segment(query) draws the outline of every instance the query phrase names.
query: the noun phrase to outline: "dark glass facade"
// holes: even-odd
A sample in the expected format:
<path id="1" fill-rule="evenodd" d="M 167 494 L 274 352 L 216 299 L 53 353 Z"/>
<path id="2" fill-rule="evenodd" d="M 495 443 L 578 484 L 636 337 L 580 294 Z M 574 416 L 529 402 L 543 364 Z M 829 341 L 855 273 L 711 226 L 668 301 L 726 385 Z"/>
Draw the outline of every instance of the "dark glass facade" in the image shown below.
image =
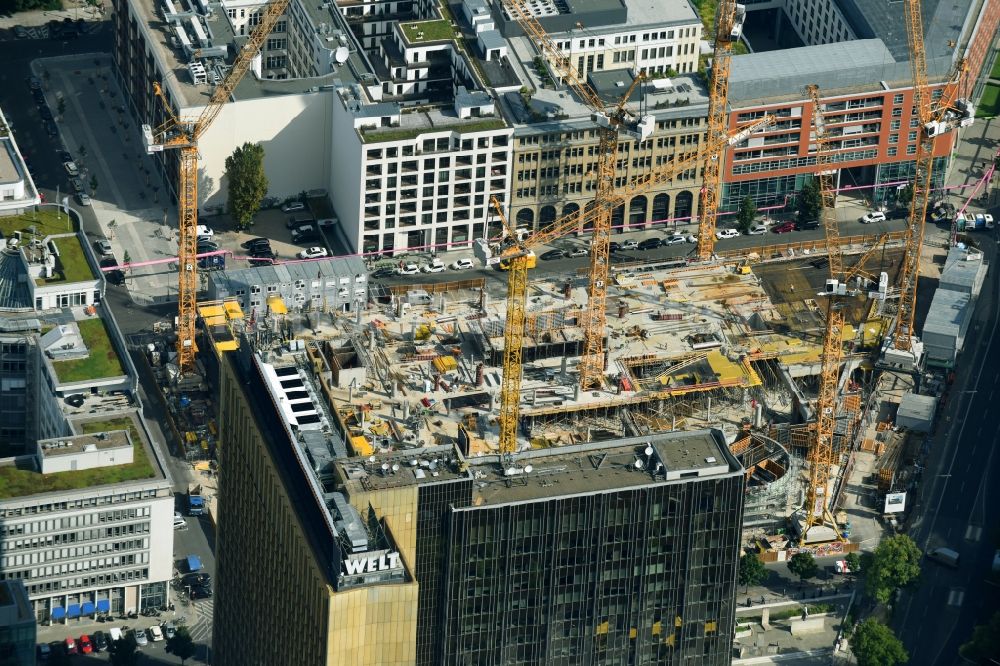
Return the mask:
<path id="1" fill-rule="evenodd" d="M 465 507 L 471 503 L 472 483 L 469 478 L 450 482 L 420 486 L 418 491 L 417 551 L 416 578 L 420 586 L 417 620 L 417 665 L 422 666 L 433 666 L 441 663 L 440 629 L 442 618 L 443 580 L 448 543 L 446 538 L 451 507 Z"/>
<path id="2" fill-rule="evenodd" d="M 552 665 L 729 664 L 735 612 L 736 579 L 743 508 L 743 477 L 738 473 L 610 491 L 551 498 L 493 506 L 453 508 L 448 518 L 449 546 L 445 564 L 441 663 L 451 665 Z"/>

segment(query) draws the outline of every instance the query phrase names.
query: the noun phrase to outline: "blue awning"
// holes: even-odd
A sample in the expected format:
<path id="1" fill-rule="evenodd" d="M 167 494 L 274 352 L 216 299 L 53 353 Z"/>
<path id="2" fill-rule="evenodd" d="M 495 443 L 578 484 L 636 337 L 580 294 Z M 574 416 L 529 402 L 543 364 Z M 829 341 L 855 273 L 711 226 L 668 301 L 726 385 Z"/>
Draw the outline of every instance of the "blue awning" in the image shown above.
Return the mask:
<path id="1" fill-rule="evenodd" d="M 191 572 L 195 572 L 201 569 L 201 565 L 200 558 L 195 555 L 188 555 L 187 560 L 188 570 Z"/>
<path id="2" fill-rule="evenodd" d="M 58 607 L 53 607 L 51 613 L 52 618 L 57 620 L 62 619 L 65 615 L 65 608 L 60 606 Z"/>
<path id="3" fill-rule="evenodd" d="M 96 608 L 98 612 L 110 612 L 110 601 L 107 599 L 99 599 L 96 604 Z"/>
<path id="4" fill-rule="evenodd" d="M 88 601 L 81 604 L 81 615 L 92 615 L 95 611 L 95 607 L 93 603 Z"/>
<path id="5" fill-rule="evenodd" d="M 80 616 L 80 604 L 70 604 L 67 608 L 66 614 L 68 618 L 75 618 Z"/>

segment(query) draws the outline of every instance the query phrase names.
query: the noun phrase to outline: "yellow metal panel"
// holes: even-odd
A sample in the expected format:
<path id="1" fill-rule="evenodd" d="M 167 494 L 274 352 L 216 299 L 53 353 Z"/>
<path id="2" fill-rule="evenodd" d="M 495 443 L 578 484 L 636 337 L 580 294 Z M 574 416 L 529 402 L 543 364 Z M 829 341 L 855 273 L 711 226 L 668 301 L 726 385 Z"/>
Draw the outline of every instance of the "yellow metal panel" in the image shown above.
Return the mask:
<path id="1" fill-rule="evenodd" d="M 595 630 L 595 635 L 607 635 L 609 628 L 609 622 L 605 621 L 599 624 L 598 624 Z"/>
<path id="2" fill-rule="evenodd" d="M 267 305 L 272 313 L 282 315 L 287 314 L 287 308 L 283 300 L 280 296 L 273 295 L 267 298 Z"/>
<path id="3" fill-rule="evenodd" d="M 215 343 L 216 349 L 221 352 L 235 351 L 239 348 L 239 344 L 238 340 L 234 339 L 230 340 L 218 342 Z"/>
<path id="4" fill-rule="evenodd" d="M 373 454 L 374 450 L 368 440 L 365 436 L 355 436 L 350 438 L 352 447 L 357 455 L 364 456 L 369 456 Z"/>
<path id="5" fill-rule="evenodd" d="M 231 319 L 237 319 L 244 318 L 244 314 L 239 304 L 234 301 L 228 301 L 223 304 L 227 315 Z"/>
<path id="6" fill-rule="evenodd" d="M 199 306 L 199 313 L 202 318 L 217 317 L 223 317 L 225 314 L 225 310 L 221 307 L 217 305 Z"/>

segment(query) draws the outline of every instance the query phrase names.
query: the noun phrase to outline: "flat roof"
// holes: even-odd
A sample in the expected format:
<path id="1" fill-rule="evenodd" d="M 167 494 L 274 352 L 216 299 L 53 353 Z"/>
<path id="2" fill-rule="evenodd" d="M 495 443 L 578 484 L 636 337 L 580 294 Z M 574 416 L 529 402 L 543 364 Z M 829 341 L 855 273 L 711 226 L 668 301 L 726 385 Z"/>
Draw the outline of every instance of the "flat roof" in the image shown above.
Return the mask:
<path id="1" fill-rule="evenodd" d="M 923 329 L 925 333 L 931 333 L 942 335 L 957 336 L 961 335 L 963 322 L 969 314 L 966 310 L 970 309 L 971 297 L 969 293 L 938 288 L 935 292 L 926 317 Z"/>
<path id="2" fill-rule="evenodd" d="M 645 25 L 656 26 L 696 22 L 700 22 L 700 19 L 688 0 L 624 0 L 627 14 L 626 26 L 633 28 Z"/>
<path id="3" fill-rule="evenodd" d="M 57 437 L 44 440 L 39 440 L 38 444 L 42 450 L 43 457 L 57 457 L 76 454 L 95 449 L 100 450 L 127 447 L 131 443 L 127 433 L 128 429 L 119 429 L 65 437 Z"/>
<path id="4" fill-rule="evenodd" d="M 883 0 L 839 0 L 838 4 L 845 18 L 850 24 L 856 35 L 865 38 L 874 37 L 882 40 L 895 59 L 904 62 L 908 60 L 908 39 L 901 2 L 887 2 Z M 972 6 L 972 0 L 922 0 L 922 8 L 924 36 L 928 60 L 949 54 L 948 40 L 956 40 Z"/>
<path id="5" fill-rule="evenodd" d="M 705 478 L 733 476 L 742 473 L 742 467 L 725 446 L 722 432 L 714 430 L 658 433 L 644 436 L 522 452 L 515 455 L 513 466 L 505 469 L 494 456 L 468 459 L 475 478 L 471 510 L 478 506 L 542 500 L 563 496 L 608 492 L 637 487 L 685 482 Z"/>
<path id="6" fill-rule="evenodd" d="M 0 183 L 9 184 L 20 182 L 22 177 L 15 161 L 15 153 L 13 145 L 9 138 L 4 136 L 0 136 L 0 141 L 3 145 L 4 149 L 0 151 Z"/>
<path id="7" fill-rule="evenodd" d="M 87 489 L 106 485 L 148 481 L 165 481 L 166 477 L 137 414 L 133 411 L 125 414 L 71 418 L 69 422 L 76 434 L 66 438 L 53 438 L 57 440 L 74 440 L 82 435 L 110 432 L 116 430 L 127 430 L 134 448 L 133 463 L 46 474 L 39 473 L 29 461 L 34 461 L 34 457 L 24 456 L 0 466 L 0 501 L 24 498 L 43 494 Z"/>
<path id="8" fill-rule="evenodd" d="M 335 464 L 349 494 L 361 490 L 380 490 L 419 485 L 425 485 L 472 478 L 471 473 L 463 468 L 461 455 L 454 446 L 442 445 L 409 450 L 401 450 L 369 457 L 355 457 L 338 460 Z"/>

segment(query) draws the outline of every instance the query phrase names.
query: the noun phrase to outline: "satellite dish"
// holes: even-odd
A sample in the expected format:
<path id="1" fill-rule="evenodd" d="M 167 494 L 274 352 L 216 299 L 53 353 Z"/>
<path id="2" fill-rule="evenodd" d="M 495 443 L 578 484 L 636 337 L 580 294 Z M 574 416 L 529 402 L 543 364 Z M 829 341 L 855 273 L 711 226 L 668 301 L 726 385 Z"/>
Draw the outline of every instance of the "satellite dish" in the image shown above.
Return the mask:
<path id="1" fill-rule="evenodd" d="M 637 459 L 634 464 L 634 467 L 637 469 L 641 469 L 642 467 L 642 461 Z"/>
<path id="2" fill-rule="evenodd" d="M 344 46 L 339 46 L 335 51 L 334 55 L 334 59 L 336 63 L 341 64 L 347 61 L 350 52 L 348 47 Z"/>
<path id="3" fill-rule="evenodd" d="M 376 460 L 375 456 L 373 455 L 368 458 L 369 462 L 374 463 Z"/>
<path id="4" fill-rule="evenodd" d="M 383 463 L 381 467 L 382 471 L 384 472 L 389 470 L 389 464 L 387 463 Z"/>
<path id="5" fill-rule="evenodd" d="M 644 450 L 645 455 L 649 456 L 653 453 L 653 449 L 651 446 L 647 446 Z"/>
<path id="6" fill-rule="evenodd" d="M 524 467 L 524 472 L 527 474 L 532 472 L 534 470 L 533 469 L 532 465 L 529 464 Z"/>
<path id="7" fill-rule="evenodd" d="M 400 467 L 398 464 L 393 464 L 391 469 L 394 473 L 398 471 L 399 471 Z"/>

